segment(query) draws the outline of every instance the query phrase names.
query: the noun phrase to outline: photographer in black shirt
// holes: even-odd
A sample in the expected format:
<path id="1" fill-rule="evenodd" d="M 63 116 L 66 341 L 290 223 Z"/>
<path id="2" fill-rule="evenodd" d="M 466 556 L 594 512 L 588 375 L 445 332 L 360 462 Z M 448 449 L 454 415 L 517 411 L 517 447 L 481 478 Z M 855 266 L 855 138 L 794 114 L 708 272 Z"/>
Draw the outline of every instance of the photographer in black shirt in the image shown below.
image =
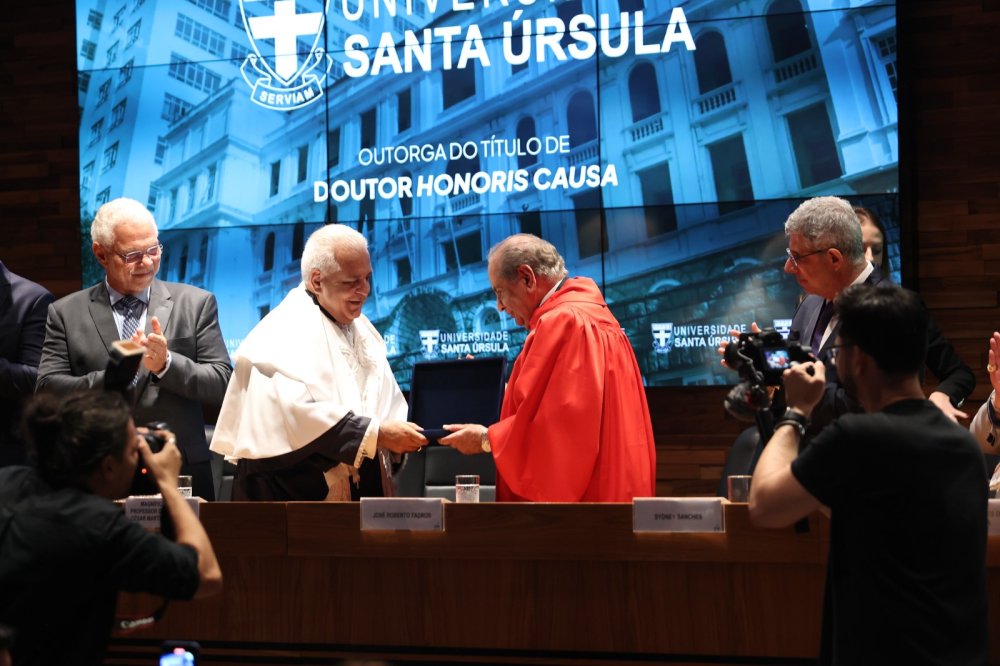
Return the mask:
<path id="1" fill-rule="evenodd" d="M 840 321 L 830 360 L 845 388 L 858 399 L 866 413 L 843 414 L 824 427 L 800 453 L 799 444 L 826 390 L 827 366 L 820 362 L 799 363 L 783 373 L 788 408 L 776 425 L 755 469 L 751 485 L 749 511 L 753 523 L 766 527 L 787 526 L 825 506 L 831 515 L 830 548 L 821 653 L 821 664 L 938 664 L 942 666 L 985 666 L 989 660 L 986 593 L 987 487 L 983 455 L 971 434 L 924 396 L 919 377 L 927 346 L 928 314 L 916 294 L 893 285 L 858 285 L 846 288 L 834 301 Z"/>
<path id="2" fill-rule="evenodd" d="M 118 591 L 145 592 L 179 600 L 218 593 L 223 580 L 209 537 L 176 488 L 181 458 L 171 432 L 158 431 L 167 442 L 155 455 L 137 431 L 123 398 L 115 393 L 93 391 L 64 396 L 38 395 L 27 407 L 24 420 L 34 467 L 0 468 L 0 622 L 16 630 L 12 653 L 15 666 L 31 664 L 99 664 L 111 631 Z M 156 480 L 176 533 L 176 543 L 127 519 L 122 509 L 110 501 L 128 494 L 140 455 Z"/>

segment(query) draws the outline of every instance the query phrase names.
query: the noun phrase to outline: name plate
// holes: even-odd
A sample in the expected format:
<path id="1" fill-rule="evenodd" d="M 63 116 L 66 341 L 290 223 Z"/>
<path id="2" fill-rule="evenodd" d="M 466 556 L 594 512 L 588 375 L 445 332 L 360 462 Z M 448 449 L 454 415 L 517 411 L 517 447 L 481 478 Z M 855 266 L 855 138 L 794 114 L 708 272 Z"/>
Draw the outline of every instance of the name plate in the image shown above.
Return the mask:
<path id="1" fill-rule="evenodd" d="M 1000 499 L 990 499 L 988 502 L 988 535 L 1000 535 Z"/>
<path id="2" fill-rule="evenodd" d="M 443 508 L 443 500 L 439 498 L 360 498 L 361 527 L 363 531 L 379 530 L 384 531 L 444 531 Z"/>
<path id="3" fill-rule="evenodd" d="M 126 517 L 148 529 L 160 529 L 160 516 L 163 505 L 163 501 L 160 495 L 152 496 L 130 496 L 124 500 L 124 505 Z M 198 498 L 185 498 L 197 517 L 200 515 L 199 511 L 200 507 Z"/>
<path id="4" fill-rule="evenodd" d="M 633 532 L 721 532 L 725 531 L 722 498 L 635 498 L 633 502 Z"/>

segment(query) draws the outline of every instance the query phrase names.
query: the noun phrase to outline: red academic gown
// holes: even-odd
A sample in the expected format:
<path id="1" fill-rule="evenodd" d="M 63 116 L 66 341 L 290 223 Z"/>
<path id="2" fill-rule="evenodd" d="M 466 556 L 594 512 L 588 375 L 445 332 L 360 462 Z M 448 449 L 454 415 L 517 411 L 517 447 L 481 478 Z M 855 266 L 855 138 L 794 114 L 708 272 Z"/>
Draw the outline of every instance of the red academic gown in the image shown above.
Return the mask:
<path id="1" fill-rule="evenodd" d="M 655 495 L 655 448 L 647 402 L 634 352 L 620 325 L 607 306 L 596 284 L 589 278 L 567 278 L 561 287 L 533 313 L 529 325 L 530 332 L 516 361 L 505 394 L 500 421 L 488 429 L 497 469 L 497 501 L 618 502 Z"/>

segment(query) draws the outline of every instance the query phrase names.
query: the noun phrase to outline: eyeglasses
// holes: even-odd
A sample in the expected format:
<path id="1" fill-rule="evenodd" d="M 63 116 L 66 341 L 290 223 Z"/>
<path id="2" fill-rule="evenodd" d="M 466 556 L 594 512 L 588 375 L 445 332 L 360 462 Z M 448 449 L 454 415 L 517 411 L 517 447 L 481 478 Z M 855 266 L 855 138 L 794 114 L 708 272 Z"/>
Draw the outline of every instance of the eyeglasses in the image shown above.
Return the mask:
<path id="1" fill-rule="evenodd" d="M 845 348 L 857 346 L 855 343 L 841 343 L 827 347 L 828 358 L 831 364 L 836 365 L 838 356 L 840 355 L 840 350 Z"/>
<path id="2" fill-rule="evenodd" d="M 801 255 L 793 253 L 790 248 L 786 248 L 786 254 L 791 261 L 793 266 L 797 269 L 799 268 L 799 262 L 803 259 L 816 254 L 827 252 L 830 248 L 821 249 Z"/>
<path id="3" fill-rule="evenodd" d="M 163 247 L 161 243 L 142 250 L 136 250 L 123 254 L 115 252 L 126 264 L 132 264 L 141 262 L 144 257 L 147 256 L 154 259 L 159 255 Z"/>

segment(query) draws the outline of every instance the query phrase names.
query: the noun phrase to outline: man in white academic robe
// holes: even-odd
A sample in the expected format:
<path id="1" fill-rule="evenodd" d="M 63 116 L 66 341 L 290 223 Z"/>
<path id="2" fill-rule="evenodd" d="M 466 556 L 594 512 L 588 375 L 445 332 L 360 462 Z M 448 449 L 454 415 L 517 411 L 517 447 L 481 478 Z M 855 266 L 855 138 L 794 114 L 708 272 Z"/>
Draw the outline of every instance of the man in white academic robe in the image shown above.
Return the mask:
<path id="1" fill-rule="evenodd" d="M 234 355 L 235 368 L 220 412 L 211 448 L 237 464 L 233 499 L 280 501 L 303 500 L 344 500 L 392 494 L 391 465 L 394 456 L 417 450 L 427 443 L 418 425 L 406 422 L 407 405 L 388 364 L 384 341 L 361 310 L 370 292 L 371 265 L 365 236 L 344 225 L 327 225 L 312 233 L 302 253 L 303 281 L 251 331 Z"/>

